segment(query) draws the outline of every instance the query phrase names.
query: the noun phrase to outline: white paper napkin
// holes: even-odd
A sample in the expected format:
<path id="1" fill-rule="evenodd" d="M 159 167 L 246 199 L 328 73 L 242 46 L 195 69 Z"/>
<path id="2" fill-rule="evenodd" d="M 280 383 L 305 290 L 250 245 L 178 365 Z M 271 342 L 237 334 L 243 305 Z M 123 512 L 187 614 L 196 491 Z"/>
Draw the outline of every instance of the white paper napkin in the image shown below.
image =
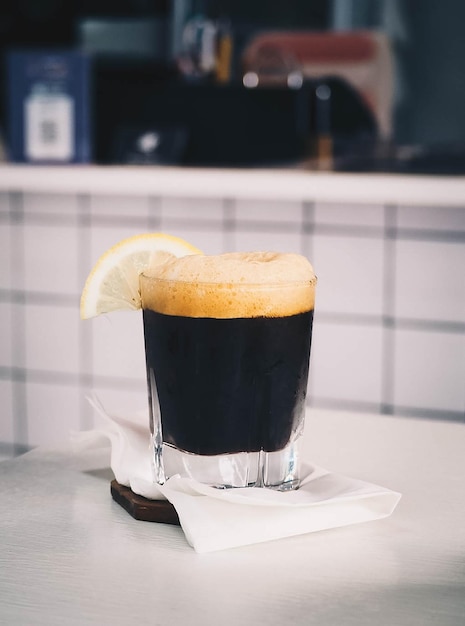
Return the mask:
<path id="1" fill-rule="evenodd" d="M 101 418 L 102 427 L 92 433 L 97 437 L 104 435 L 111 441 L 111 468 L 118 482 L 131 488 L 133 492 L 150 499 L 168 499 L 176 509 L 181 526 L 190 545 L 198 552 L 208 552 L 261 542 L 384 518 L 392 514 L 400 499 L 401 494 L 373 484 L 330 472 L 320 467 L 303 465 L 301 488 L 295 491 L 285 492 L 256 488 L 240 488 L 228 490 L 220 490 L 201 484 L 194 480 L 177 476 L 172 477 L 162 486 L 153 483 L 151 474 L 150 441 L 147 415 L 139 414 L 128 416 L 109 415 L 95 398 L 89 400 Z M 89 433 L 81 435 L 89 440 Z"/>

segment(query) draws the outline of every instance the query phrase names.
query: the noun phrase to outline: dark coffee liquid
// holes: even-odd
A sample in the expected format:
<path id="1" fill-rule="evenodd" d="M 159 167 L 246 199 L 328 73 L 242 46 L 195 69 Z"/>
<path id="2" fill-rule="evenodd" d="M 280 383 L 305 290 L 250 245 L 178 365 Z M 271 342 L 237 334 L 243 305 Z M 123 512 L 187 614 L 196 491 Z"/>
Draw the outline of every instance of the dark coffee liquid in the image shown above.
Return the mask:
<path id="1" fill-rule="evenodd" d="M 251 318 L 229 319 L 194 318 L 166 315 L 147 310 L 143 310 L 147 368 L 154 371 L 161 411 L 163 441 L 185 451 L 201 455 L 280 450 L 286 446 L 300 421 L 305 402 L 313 317 L 313 311 L 280 318 Z"/>

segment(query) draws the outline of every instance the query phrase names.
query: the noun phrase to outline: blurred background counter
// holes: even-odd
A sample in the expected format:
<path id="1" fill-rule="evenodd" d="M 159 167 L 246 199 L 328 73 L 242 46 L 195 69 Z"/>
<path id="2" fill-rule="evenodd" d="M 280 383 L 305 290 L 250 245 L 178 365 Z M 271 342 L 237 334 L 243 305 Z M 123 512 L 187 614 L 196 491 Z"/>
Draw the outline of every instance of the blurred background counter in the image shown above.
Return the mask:
<path id="1" fill-rule="evenodd" d="M 138 312 L 120 313 L 83 322 L 79 318 L 79 297 L 86 275 L 102 252 L 122 238 L 145 231 L 163 231 L 183 237 L 208 253 L 253 249 L 274 249 L 305 254 L 313 263 L 319 278 L 308 404 L 323 408 L 465 422 L 465 178 L 445 177 L 321 173 L 293 170 L 259 170 L 158 167 L 46 166 L 3 165 L 0 174 L 0 454 L 68 440 L 70 430 L 93 427 L 93 416 L 85 395 L 94 390 L 110 411 L 143 410 L 146 404 L 145 373 L 141 317 Z"/>
<path id="2" fill-rule="evenodd" d="M 300 166 L 341 171 L 381 171 L 411 173 L 465 174 L 465 83 L 463 78 L 465 47 L 462 29 L 465 6 L 460 0 L 415 0 L 408 3 L 397 0 L 311 0 L 256 0 L 253 4 L 244 0 L 123 0 L 70 3 L 65 0 L 42 0 L 39 11 L 35 0 L 4 1 L 0 9 L 0 124 L 7 160 L 18 162 L 85 162 L 239 167 Z"/>
<path id="3" fill-rule="evenodd" d="M 192 198 L 252 198 L 272 200 L 339 202 L 351 207 L 354 203 L 373 204 L 411 204 L 419 206 L 454 207 L 461 208 L 465 207 L 465 176 L 452 176 L 404 175 L 376 173 L 353 173 L 311 172 L 304 169 L 255 168 L 216 168 L 124 166 L 35 166 L 2 164 L 0 168 L 0 192 L 18 191 L 27 193 L 104 194 L 134 196 L 172 196 Z"/>

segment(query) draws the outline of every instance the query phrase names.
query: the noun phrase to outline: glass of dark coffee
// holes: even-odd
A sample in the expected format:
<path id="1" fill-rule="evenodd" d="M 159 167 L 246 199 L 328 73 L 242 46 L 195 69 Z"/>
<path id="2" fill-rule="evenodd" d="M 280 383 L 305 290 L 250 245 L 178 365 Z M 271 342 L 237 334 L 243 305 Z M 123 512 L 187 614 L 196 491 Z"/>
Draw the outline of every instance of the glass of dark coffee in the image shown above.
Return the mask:
<path id="1" fill-rule="evenodd" d="M 216 487 L 268 487 L 283 490 L 299 487 L 299 464 L 298 445 L 303 429 L 311 342 L 316 279 L 311 266 L 303 256 L 272 253 L 232 253 L 213 257 L 198 255 L 169 260 L 152 276 L 142 275 L 140 281 L 142 300 L 154 473 L 155 481 L 162 484 L 173 475 L 186 476 Z"/>

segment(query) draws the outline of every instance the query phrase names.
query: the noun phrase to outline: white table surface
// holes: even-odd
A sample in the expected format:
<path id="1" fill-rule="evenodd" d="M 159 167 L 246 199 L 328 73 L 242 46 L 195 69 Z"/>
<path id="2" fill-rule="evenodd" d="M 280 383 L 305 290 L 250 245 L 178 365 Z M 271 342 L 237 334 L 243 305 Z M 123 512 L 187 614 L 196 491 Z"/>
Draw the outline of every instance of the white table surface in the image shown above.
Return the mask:
<path id="1" fill-rule="evenodd" d="M 373 625 L 464 626 L 465 618 L 465 425 L 390 417 L 310 411 L 307 418 L 305 456 L 324 467 L 401 491 L 403 497 L 392 517 L 382 520 L 246 547 L 200 555 L 187 545 L 180 527 L 135 521 L 110 498 L 109 470 L 83 471 L 83 456 L 72 455 L 68 446 L 52 451 L 42 449 L 0 464 L 0 625 L 121 625 L 232 624 Z"/>

